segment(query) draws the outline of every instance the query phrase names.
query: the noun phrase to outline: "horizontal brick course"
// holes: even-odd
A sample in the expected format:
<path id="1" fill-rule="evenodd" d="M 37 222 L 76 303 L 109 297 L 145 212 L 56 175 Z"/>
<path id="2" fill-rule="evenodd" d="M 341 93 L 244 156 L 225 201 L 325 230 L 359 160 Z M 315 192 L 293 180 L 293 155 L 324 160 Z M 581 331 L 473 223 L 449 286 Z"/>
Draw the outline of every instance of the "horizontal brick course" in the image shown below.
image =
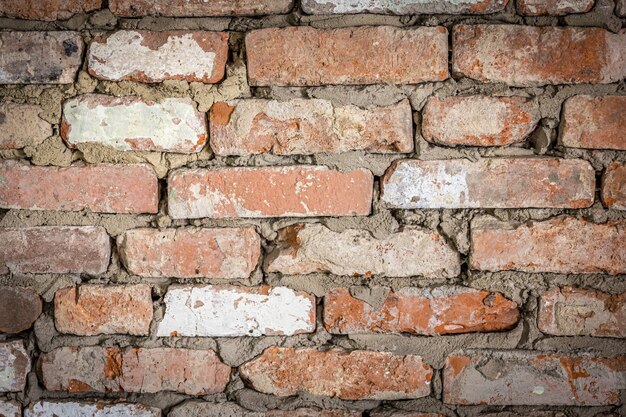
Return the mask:
<path id="1" fill-rule="evenodd" d="M 43 1 L 35 0 L 25 0 L 23 1 L 4 1 L 0 2 L 0 16 L 5 16 L 13 18 L 48 21 L 61 20 L 65 20 L 78 13 L 87 13 L 101 8 L 102 4 L 102 0 L 47 0 Z"/>
<path id="2" fill-rule="evenodd" d="M 527 16 L 545 16 L 543 15 L 560 16 L 575 13 L 582 13 L 589 12 L 593 7 L 595 3 L 595 0 L 578 0 L 574 1 L 564 0 L 517 0 L 517 9 L 520 14 Z"/>
<path id="3" fill-rule="evenodd" d="M 509 0 L 464 0 L 460 1 L 448 0 L 407 0 L 395 2 L 389 2 L 382 0 L 365 1 L 357 0 L 302 0 L 302 7 L 306 14 L 346 14 L 367 13 L 403 15 L 416 14 L 486 14 L 500 11 L 505 8 Z"/>
<path id="4" fill-rule="evenodd" d="M 125 17 L 154 16 L 177 16 L 181 17 L 202 16 L 227 16 L 231 15 L 252 16 L 285 13 L 290 12 L 294 0 L 221 0 L 173 2 L 169 0 L 109 0 L 109 7 L 114 14 Z"/>
<path id="5" fill-rule="evenodd" d="M 161 417 L 161 410 L 140 404 L 121 403 L 115 404 L 109 404 L 103 401 L 92 402 L 90 401 L 65 401 L 67 402 L 42 400 L 35 403 L 28 407 L 24 412 L 24 417 L 58 417 L 62 416 L 83 417 Z"/>

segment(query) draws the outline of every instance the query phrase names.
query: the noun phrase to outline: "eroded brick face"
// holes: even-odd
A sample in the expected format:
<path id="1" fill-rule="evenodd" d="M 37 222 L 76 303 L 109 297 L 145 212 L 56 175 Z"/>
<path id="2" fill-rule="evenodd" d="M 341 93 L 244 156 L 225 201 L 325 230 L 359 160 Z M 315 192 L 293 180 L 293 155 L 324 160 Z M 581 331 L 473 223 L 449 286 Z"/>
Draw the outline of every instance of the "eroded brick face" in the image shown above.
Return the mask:
<path id="1" fill-rule="evenodd" d="M 31 363 L 30 358 L 22 342 L 20 341 L 13 341 L 9 342 L 0 342 L 0 392 L 4 393 L 9 392 L 20 392 L 25 388 L 26 384 L 27 375 L 31 368 Z"/>
<path id="2" fill-rule="evenodd" d="M 48 401 L 44 400 L 35 403 L 24 411 L 24 417 L 55 417 L 62 416 L 85 417 L 161 417 L 161 410 L 139 404 L 124 403 L 112 404 L 102 401 L 96 403 L 84 401 L 71 401 L 67 402 L 57 401 Z"/>
<path id="3" fill-rule="evenodd" d="M 595 4 L 595 0 L 517 0 L 517 8 L 522 15 L 529 16 L 540 16 L 547 15 L 558 16 L 576 13 L 584 13 L 590 11 Z"/>
<path id="4" fill-rule="evenodd" d="M 382 0 L 367 1 L 359 0 L 302 0 L 302 6 L 304 11 L 309 14 L 352 14 L 361 13 L 394 14 L 400 15 L 413 14 L 439 13 L 448 14 L 485 14 L 497 12 L 505 8 L 509 0 L 463 0 L 459 1 L 443 0 L 409 0 L 394 2 L 389 2 Z"/>
<path id="5" fill-rule="evenodd" d="M 33 289 L 22 287 L 12 287 L 2 286 L 0 289 L 0 333 L 14 334 L 29 329 L 42 312 L 42 303 L 38 294 Z"/>
<path id="6" fill-rule="evenodd" d="M 285 13 L 289 12 L 294 0 L 223 0 L 201 1 L 182 1 L 174 2 L 167 0 L 109 0 L 109 6 L 112 12 L 119 16 L 129 17 L 150 16 L 176 16 L 180 17 L 203 16 L 227 16 L 231 15 L 250 16 Z"/>
<path id="7" fill-rule="evenodd" d="M 606 207 L 619 210 L 626 210 L 626 164 L 618 162 L 615 162 L 608 166 L 603 175 L 601 192 L 603 202 Z"/>
<path id="8" fill-rule="evenodd" d="M 0 416 L 9 417 L 22 417 L 22 412 L 20 404 L 15 401 L 4 400 L 0 400 Z"/>

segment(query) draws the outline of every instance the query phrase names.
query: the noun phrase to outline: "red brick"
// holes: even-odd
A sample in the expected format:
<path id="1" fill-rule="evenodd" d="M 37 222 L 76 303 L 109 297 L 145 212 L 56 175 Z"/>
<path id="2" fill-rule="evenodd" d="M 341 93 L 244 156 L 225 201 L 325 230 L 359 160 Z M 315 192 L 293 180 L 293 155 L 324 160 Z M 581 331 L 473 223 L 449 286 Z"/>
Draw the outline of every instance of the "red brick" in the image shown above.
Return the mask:
<path id="1" fill-rule="evenodd" d="M 162 417 L 161 410 L 140 404 L 122 403 L 110 403 L 101 400 L 97 401 L 52 401 L 42 400 L 30 405 L 25 411 L 24 417 Z"/>
<path id="2" fill-rule="evenodd" d="M 2 286 L 0 289 L 0 334 L 3 333 L 13 334 L 21 332 L 30 328 L 42 312 L 42 303 L 38 294 L 33 290 L 29 288 L 15 287 L 8 287 Z"/>
<path id="3" fill-rule="evenodd" d="M 223 278 L 227 279 L 248 278 L 257 265 L 260 257 L 261 247 L 260 238 L 253 227 L 235 228 L 167 229 L 163 230 L 149 229 L 138 229 L 127 231 L 118 237 L 117 243 L 122 261 L 129 272 L 134 275 L 149 277 L 202 278 Z"/>
<path id="4" fill-rule="evenodd" d="M 615 162 L 608 166 L 603 175 L 602 180 L 602 186 L 601 191 L 602 195 L 602 199 L 606 207 L 619 210 L 626 210 L 626 164 L 618 162 Z"/>
<path id="5" fill-rule="evenodd" d="M 373 153 L 413 152 L 413 121 L 411 107 L 407 99 L 390 106 L 362 109 L 353 105 L 335 106 L 330 101 L 317 99 L 294 99 L 283 102 L 272 100 L 251 99 L 230 103 L 220 102 L 213 105 L 210 114 L 211 148 L 217 155 L 245 155 L 265 153 L 280 155 L 327 153 L 336 153 L 357 150 L 363 150 Z"/>
<path id="6" fill-rule="evenodd" d="M 28 228 L 0 228 L 0 253 L 0 274 L 13 273 L 82 273 L 94 275 L 100 274 L 107 271 L 111 253 L 110 238 L 103 227 L 89 226 L 44 226 Z"/>
<path id="7" fill-rule="evenodd" d="M 386 26 L 372 27 L 357 27 L 325 30 L 302 26 L 282 28 L 271 28 L 252 31 L 246 37 L 249 83 L 254 86 L 277 85 L 309 86 L 327 84 L 374 84 L 378 83 L 407 84 L 444 80 L 448 78 L 447 58 L 448 54 L 447 30 L 443 27 L 423 27 L 404 29 Z"/>
<path id="8" fill-rule="evenodd" d="M 593 7 L 596 0 L 517 0 L 517 9 L 521 15 L 528 16 L 541 16 L 546 15 L 559 16 L 576 13 L 585 13 L 590 11 Z"/>
<path id="9" fill-rule="evenodd" d="M 626 75 L 626 30 L 616 34 L 600 28 L 582 27 L 539 27 L 515 25 L 457 25 L 453 31 L 453 73 L 485 82 L 501 82 L 516 86 L 539 86 L 548 84 L 611 83 L 623 79 Z"/>
<path id="10" fill-rule="evenodd" d="M 127 286 L 97 285 L 85 285 L 61 289 L 56 292 L 54 303 L 54 316 L 56 329 L 61 333 L 69 333 L 84 336 L 103 334 L 115 334 L 148 335 L 153 313 L 153 309 L 150 286 L 143 284 Z"/>
<path id="11" fill-rule="evenodd" d="M 42 142 L 53 133 L 52 126 L 38 116 L 44 111 L 40 106 L 34 105 L 5 102 L 0 104 L 0 149 L 19 149 L 27 146 L 36 145 Z"/>
<path id="12" fill-rule="evenodd" d="M 567 208 L 584 208 L 593 205 L 595 190 L 595 171 L 587 161 L 572 159 L 544 158 L 485 158 L 475 161 L 467 159 L 439 160 L 404 160 L 395 162 L 383 176 L 381 200 L 390 207 L 406 209 L 429 208 L 522 208 L 526 207 Z"/>
<path id="13" fill-rule="evenodd" d="M 626 141 L 623 130 L 626 123 L 626 96 L 607 96 L 603 97 L 581 96 L 575 96 L 566 100 L 563 107 L 562 120 L 560 128 L 560 142 L 563 146 L 577 148 L 626 150 Z"/>
<path id="14" fill-rule="evenodd" d="M 444 385 L 443 396 L 444 403 L 457 404 L 523 405 L 571 405 L 586 406 L 620 404 L 619 391 L 624 389 L 624 380 L 626 369 L 626 357 L 602 358 L 589 355 L 580 356 L 519 351 L 479 351 L 466 354 L 453 354 L 447 358 L 443 376 Z"/>
<path id="15" fill-rule="evenodd" d="M 450 97 L 441 99 L 436 97 L 429 98 L 423 110 L 422 127 L 422 134 L 427 141 L 450 146 L 458 145 L 479 146 L 500 146 L 523 142 L 535 128 L 539 120 L 539 110 L 536 102 L 522 97 L 505 97 L 467 96 L 465 97 Z"/>
<path id="16" fill-rule="evenodd" d="M 200 1 L 181 1 L 173 2 L 169 0 L 109 0 L 109 7 L 114 14 L 125 17 L 136 17 L 148 15 L 155 16 L 189 17 L 194 16 L 222 16 L 235 15 L 252 16 L 288 13 L 292 8 L 293 0 L 222 0 Z"/>
<path id="17" fill-rule="evenodd" d="M 403 333 L 423 335 L 433 335 L 499 331 L 507 330 L 515 326 L 520 318 L 517 304 L 506 299 L 502 294 L 459 287 L 445 287 L 433 289 L 403 288 L 396 291 L 390 291 L 383 304 L 377 308 L 360 299 L 353 297 L 348 289 L 338 288 L 327 292 L 324 298 L 324 325 L 329 332 L 335 334 L 376 333 Z"/>
<path id="18" fill-rule="evenodd" d="M 370 0 L 366 1 L 358 0 L 302 0 L 302 7 L 305 13 L 312 14 L 347 14 L 366 13 L 403 15 L 422 14 L 486 14 L 501 11 L 505 8 L 509 0 L 472 0 L 466 1 L 444 0 L 406 0 L 389 2 L 384 0 Z"/>
<path id="19" fill-rule="evenodd" d="M 21 19 L 51 21 L 69 19 L 72 15 L 80 13 L 87 13 L 101 8 L 103 0 L 30 0 L 12 1 L 9 0 L 0 2 L 0 16 L 4 16 Z"/>
<path id="20" fill-rule="evenodd" d="M 265 350 L 261 356 L 239 367 L 241 376 L 257 391 L 278 396 L 292 396 L 302 391 L 317 396 L 326 396 L 349 400 L 377 399 L 382 400 L 392 400 L 425 397 L 431 393 L 430 382 L 434 371 L 417 356 L 413 355 L 401 356 L 383 352 L 357 351 L 350 352 L 337 349 L 319 351 L 314 348 L 295 349 L 291 348 L 272 347 Z"/>
<path id="21" fill-rule="evenodd" d="M 66 391 L 71 393 L 94 392 L 154 393 L 162 391 L 170 391 L 193 395 L 204 395 L 220 393 L 225 389 L 230 377 L 231 369 L 220 361 L 213 350 L 195 350 L 176 348 L 157 348 L 149 349 L 141 348 L 121 349 L 114 347 L 62 347 L 40 356 L 40 366 L 44 386 L 50 391 Z"/>
<path id="22" fill-rule="evenodd" d="M 200 218 L 204 217 L 219 218 L 242 217 L 256 218 L 277 217 L 340 216 L 366 215 L 370 214 L 373 189 L 373 177 L 370 171 L 362 169 L 346 172 L 335 171 L 322 166 L 286 166 L 282 167 L 267 167 L 200 169 L 179 169 L 170 174 L 168 181 L 168 212 L 172 218 Z"/>
<path id="23" fill-rule="evenodd" d="M 600 337 L 617 337 L 626 338 L 626 293 L 612 295 L 592 290 L 581 289 L 569 287 L 551 289 L 540 296 L 539 304 L 538 327 L 544 333 L 562 336 L 571 336 L 586 335 Z"/>
<path id="24" fill-rule="evenodd" d="M 10 342 L 0 342 L 0 393 L 7 392 L 19 392 L 24 390 L 26 385 L 27 375 L 31 369 L 31 363 L 30 358 L 21 341 L 14 341 Z"/>
<path id="25" fill-rule="evenodd" d="M 596 273 L 619 274 L 626 273 L 626 252 L 623 245 L 626 240 L 626 222 L 622 221 L 597 224 L 568 216 L 561 216 L 549 220 L 519 225 L 494 221 L 474 225 L 471 230 L 472 250 L 470 258 L 470 268 L 489 271 L 513 270 L 529 272 L 579 273 Z"/>
<path id="26" fill-rule="evenodd" d="M 112 164 L 83 165 L 79 164 L 64 168 L 45 166 L 35 166 L 15 161 L 0 162 L 0 176 L 2 183 L 0 190 L 0 208 L 34 210 L 87 211 L 107 213 L 156 213 L 158 209 L 158 200 L 159 196 L 157 176 L 149 165 L 141 164 L 116 165 Z"/>

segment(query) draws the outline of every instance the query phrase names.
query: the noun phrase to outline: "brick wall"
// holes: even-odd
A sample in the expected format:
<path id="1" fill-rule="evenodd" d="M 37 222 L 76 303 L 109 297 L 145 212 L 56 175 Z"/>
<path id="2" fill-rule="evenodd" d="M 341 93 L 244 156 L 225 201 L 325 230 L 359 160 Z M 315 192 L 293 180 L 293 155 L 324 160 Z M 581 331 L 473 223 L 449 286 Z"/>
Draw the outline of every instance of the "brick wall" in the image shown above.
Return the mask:
<path id="1" fill-rule="evenodd" d="M 624 0 L 407 0 L 403 1 L 319 0 L 180 0 L 0 1 L 0 279 L 0 416 L 49 417 L 287 417 L 466 417 L 470 416 L 601 417 L 626 415 L 626 41 Z"/>

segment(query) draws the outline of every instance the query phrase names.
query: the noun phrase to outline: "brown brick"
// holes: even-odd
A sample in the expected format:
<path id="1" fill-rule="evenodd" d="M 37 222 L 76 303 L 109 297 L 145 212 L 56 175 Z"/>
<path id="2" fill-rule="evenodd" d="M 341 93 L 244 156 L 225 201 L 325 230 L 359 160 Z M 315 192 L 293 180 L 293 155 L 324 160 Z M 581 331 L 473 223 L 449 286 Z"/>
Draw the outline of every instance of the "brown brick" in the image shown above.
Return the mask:
<path id="1" fill-rule="evenodd" d="M 516 86 L 539 86 L 548 84 L 611 83 L 623 79 L 626 75 L 626 31 L 614 33 L 599 28 L 581 27 L 539 27 L 515 25 L 457 25 L 453 31 L 453 73 L 485 82 L 501 82 Z"/>
<path id="2" fill-rule="evenodd" d="M 538 327 L 544 333 L 562 336 L 573 336 L 586 335 L 600 337 L 615 337 L 626 338 L 626 293 L 612 295 L 592 290 L 581 289 L 569 287 L 551 289 L 542 295 L 539 302 Z"/>
<path id="3" fill-rule="evenodd" d="M 585 13 L 590 11 L 593 7 L 595 3 L 595 0 L 517 0 L 517 9 L 521 15 L 528 16 L 542 16 L 546 15 L 559 16 L 577 13 Z"/>
<path id="4" fill-rule="evenodd" d="M 535 128 L 539 120 L 539 111 L 537 102 L 520 97 L 505 97 L 467 96 L 465 97 L 450 97 L 441 99 L 436 97 L 429 98 L 423 110 L 422 127 L 422 134 L 427 141 L 450 146 L 460 145 L 477 146 L 500 146 L 523 142 Z"/>
<path id="5" fill-rule="evenodd" d="M 42 312 L 42 303 L 38 294 L 33 290 L 29 288 L 1 286 L 0 289 L 0 333 L 14 334 L 29 329 Z"/>
<path id="6" fill-rule="evenodd" d="M 114 14 L 125 17 L 156 16 L 188 17 L 195 16 L 227 16 L 231 15 L 248 16 L 269 15 L 273 14 L 288 13 L 293 5 L 293 0 L 222 0 L 173 2 L 169 0 L 109 0 L 109 7 Z"/>
<path id="7" fill-rule="evenodd" d="M 560 142 L 563 146 L 577 148 L 626 150 L 626 139 L 624 135 L 624 127 L 626 123 L 626 96 L 607 96 L 603 97 L 581 96 L 575 96 L 566 100 L 563 107 L 562 120 L 560 128 Z"/>
<path id="8" fill-rule="evenodd" d="M 286 166 L 282 167 L 260 167 L 204 169 L 179 169 L 170 174 L 168 181 L 168 212 L 172 218 L 200 218 L 204 217 L 219 218 L 242 217 L 256 218 L 277 217 L 344 216 L 366 215 L 370 213 L 373 188 L 373 177 L 370 171 L 363 169 L 345 172 L 335 171 L 322 166 Z"/>
<path id="9" fill-rule="evenodd" d="M 0 16 L 4 16 L 21 19 L 51 21 L 69 19 L 72 15 L 80 13 L 87 13 L 101 8 L 102 4 L 102 0 L 29 0 L 14 1 L 9 0 L 0 2 Z"/>
<path id="10" fill-rule="evenodd" d="M 44 226 L 27 228 L 0 228 L 0 256 L 0 274 L 13 273 L 83 273 L 95 275 L 106 272 L 109 262 L 111 249 L 109 236 L 103 227 L 89 226 Z"/>
<path id="11" fill-rule="evenodd" d="M 519 319 L 518 304 L 508 300 L 501 294 L 460 287 L 444 287 L 432 289 L 404 288 L 389 293 L 381 306 L 373 306 L 351 295 L 349 289 L 337 288 L 327 292 L 324 298 L 324 325 L 329 332 L 335 334 L 376 333 L 403 333 L 423 335 L 433 335 L 499 331 L 510 329 L 516 325 Z"/>
<path id="12" fill-rule="evenodd" d="M 478 351 L 465 354 L 453 354 L 447 358 L 443 376 L 444 385 L 443 396 L 444 403 L 457 404 L 523 405 L 571 405 L 586 406 L 620 404 L 619 391 L 624 389 L 624 380 L 626 369 L 626 357 L 602 358 L 589 355 L 580 356 L 519 351 Z"/>
<path id="13" fill-rule="evenodd" d="M 249 83 L 254 86 L 277 85 L 309 86 L 327 84 L 374 84 L 378 83 L 407 84 L 444 80 L 448 78 L 447 57 L 448 53 L 447 30 L 443 27 L 422 27 L 407 29 L 391 27 L 357 27 L 326 30 L 300 26 L 284 28 L 271 28 L 252 31 L 246 37 Z"/>
<path id="14" fill-rule="evenodd" d="M 143 284 L 126 286 L 98 285 L 83 285 L 77 288 L 73 287 L 60 289 L 55 293 L 54 308 L 55 327 L 61 333 L 69 333 L 84 336 L 103 334 L 115 334 L 148 335 L 153 314 L 153 310 L 150 286 Z"/>
<path id="15" fill-rule="evenodd" d="M 305 13 L 312 14 L 347 14 L 366 13 L 402 15 L 423 14 L 486 14 L 501 11 L 505 8 L 509 0 L 472 0 L 466 1 L 444 0 L 406 0 L 389 2 L 384 0 L 370 0 L 366 1 L 354 0 L 349 1 L 343 0 L 302 0 L 302 7 Z"/>
<path id="16" fill-rule="evenodd" d="M 326 396 L 349 400 L 377 399 L 382 400 L 392 400 L 425 397 L 431 393 L 430 383 L 433 372 L 430 366 L 424 363 L 421 357 L 413 355 L 401 356 L 385 352 L 355 351 L 348 352 L 338 349 L 319 351 L 314 348 L 295 349 L 291 348 L 272 347 L 265 350 L 262 355 L 251 361 L 246 363 L 239 368 L 241 376 L 257 391 L 278 396 L 292 396 L 302 391 L 317 396 Z"/>
<path id="17" fill-rule="evenodd" d="M 0 84 L 68 84 L 74 82 L 77 73 L 82 63 L 82 55 L 84 47 L 80 33 L 65 31 L 45 32 L 23 31 L 12 31 L 10 32 L 0 32 Z"/>
<path id="18" fill-rule="evenodd" d="M 567 208 L 583 208 L 593 205 L 595 190 L 595 172 L 590 164 L 584 160 L 549 158 L 485 158 L 475 161 L 466 159 L 440 160 L 404 160 L 395 162 L 383 176 L 381 200 L 390 207 L 406 209 L 427 208 L 522 208 L 526 207 Z"/>
<path id="19" fill-rule="evenodd" d="M 626 236 L 626 222 L 622 221 L 597 224 L 567 216 L 561 216 L 550 220 L 520 225 L 494 221 L 474 225 L 471 230 L 472 250 L 470 260 L 470 268 L 489 271 L 513 270 L 529 272 L 581 273 L 596 273 L 619 274 L 626 273 L 626 252 L 623 247 Z"/>
<path id="20" fill-rule="evenodd" d="M 602 199 L 606 207 L 619 210 L 626 210 L 626 164 L 618 162 L 615 162 L 608 166 L 603 175 L 602 180 Z"/>
<path id="21" fill-rule="evenodd" d="M 51 125 L 39 117 L 43 110 L 40 106 L 27 104 L 21 104 L 9 102 L 0 103 L 0 149 L 19 149 L 28 146 L 40 144 L 43 140 L 52 135 L 53 131 Z"/>
<path id="22" fill-rule="evenodd" d="M 31 369 L 31 363 L 30 358 L 21 341 L 13 341 L 9 342 L 0 342 L 0 393 L 7 392 L 19 392 L 24 390 L 26 385 L 27 375 Z"/>
<path id="23" fill-rule="evenodd" d="M 151 166 L 144 164 L 134 164 L 122 165 L 108 164 L 86 165 L 79 164 L 64 168 L 45 166 L 35 166 L 15 161 L 0 162 L 0 176 L 3 185 L 0 189 L 0 208 L 33 210 L 88 211 L 107 213 L 156 213 L 158 209 L 158 179 Z"/>
<path id="24" fill-rule="evenodd" d="M 62 347 L 40 356 L 40 366 L 44 386 L 50 391 L 66 391 L 71 393 L 94 392 L 154 393 L 162 391 L 170 391 L 192 395 L 207 395 L 222 392 L 229 380 L 231 369 L 220 361 L 213 350 L 195 350 L 176 348 L 155 348 L 151 349 L 137 348 L 126 349 L 97 347 Z"/>
<path id="25" fill-rule="evenodd" d="M 314 99 L 294 99 L 282 102 L 271 100 L 250 99 L 231 103 L 220 102 L 213 105 L 210 114 L 211 148 L 218 155 L 245 155 L 265 153 L 280 155 L 327 153 L 336 153 L 357 150 L 363 150 L 373 153 L 413 152 L 413 123 L 411 107 L 407 99 L 390 106 L 362 109 L 353 105 L 335 106 L 329 100 Z"/>

